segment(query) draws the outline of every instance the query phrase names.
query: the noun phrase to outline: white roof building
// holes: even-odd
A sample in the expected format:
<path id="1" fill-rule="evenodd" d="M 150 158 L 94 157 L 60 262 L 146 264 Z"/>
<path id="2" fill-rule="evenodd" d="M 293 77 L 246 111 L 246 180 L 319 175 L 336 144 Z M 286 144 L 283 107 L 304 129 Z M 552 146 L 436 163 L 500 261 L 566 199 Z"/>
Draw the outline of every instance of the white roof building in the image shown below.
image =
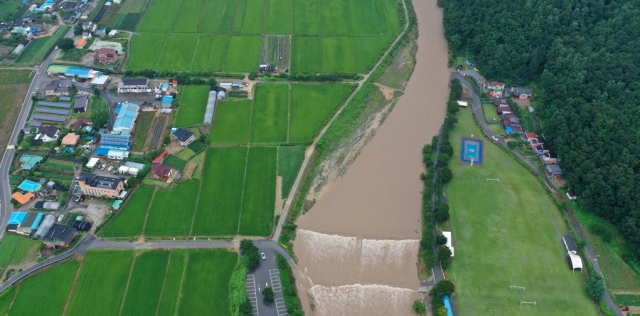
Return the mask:
<path id="1" fill-rule="evenodd" d="M 85 166 L 88 168 L 94 168 L 97 163 L 98 163 L 99 159 L 100 158 L 91 158 Z"/>
<path id="2" fill-rule="evenodd" d="M 452 245 L 452 232 L 448 231 L 444 231 L 443 230 L 442 235 L 447 238 L 446 246 L 450 249 L 451 253 L 451 257 L 454 257 L 454 248 Z"/>

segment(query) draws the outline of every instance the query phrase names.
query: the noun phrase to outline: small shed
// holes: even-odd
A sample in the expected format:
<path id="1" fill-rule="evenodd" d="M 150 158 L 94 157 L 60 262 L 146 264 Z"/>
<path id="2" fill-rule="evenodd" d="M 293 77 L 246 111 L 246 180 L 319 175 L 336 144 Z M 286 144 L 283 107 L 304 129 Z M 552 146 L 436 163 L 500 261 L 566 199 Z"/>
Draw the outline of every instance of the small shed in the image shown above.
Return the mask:
<path id="1" fill-rule="evenodd" d="M 86 167 L 91 169 L 94 168 L 99 161 L 99 158 L 94 158 L 96 157 L 89 159 L 88 163 L 85 165 Z"/>
<path id="2" fill-rule="evenodd" d="M 555 164 L 551 164 L 553 165 L 548 165 L 546 166 L 546 170 L 548 175 L 554 177 L 561 177 L 563 174 L 562 170 L 559 165 Z"/>
<path id="3" fill-rule="evenodd" d="M 466 101 L 457 101 L 458 105 L 463 107 L 467 107 L 468 106 L 468 102 Z"/>
<path id="4" fill-rule="evenodd" d="M 451 252 L 451 257 L 454 257 L 454 248 L 452 245 L 452 232 L 448 231 L 444 231 L 443 230 L 442 235 L 447 239 L 446 246 Z"/>

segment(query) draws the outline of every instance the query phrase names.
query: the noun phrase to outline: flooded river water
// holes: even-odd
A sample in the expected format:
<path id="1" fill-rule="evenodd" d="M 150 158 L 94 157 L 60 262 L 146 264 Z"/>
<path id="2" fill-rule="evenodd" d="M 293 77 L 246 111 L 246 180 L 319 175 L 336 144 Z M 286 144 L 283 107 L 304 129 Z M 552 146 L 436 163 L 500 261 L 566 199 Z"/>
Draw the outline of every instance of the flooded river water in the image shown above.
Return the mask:
<path id="1" fill-rule="evenodd" d="M 417 259 L 421 229 L 421 193 L 423 186 L 418 176 L 424 171 L 420 149 L 437 133 L 444 118 L 448 93 L 447 45 L 443 35 L 442 12 L 436 5 L 436 0 L 414 0 L 413 4 L 418 17 L 419 35 L 415 69 L 402 96 L 390 114 L 342 177 L 331 177 L 321 191 L 313 208 L 298 220 L 298 229 L 294 250 L 299 260 L 297 275 L 299 292 L 308 315 L 332 316 L 347 315 L 414 315 L 410 305 L 419 296 L 417 292 L 419 284 Z"/>

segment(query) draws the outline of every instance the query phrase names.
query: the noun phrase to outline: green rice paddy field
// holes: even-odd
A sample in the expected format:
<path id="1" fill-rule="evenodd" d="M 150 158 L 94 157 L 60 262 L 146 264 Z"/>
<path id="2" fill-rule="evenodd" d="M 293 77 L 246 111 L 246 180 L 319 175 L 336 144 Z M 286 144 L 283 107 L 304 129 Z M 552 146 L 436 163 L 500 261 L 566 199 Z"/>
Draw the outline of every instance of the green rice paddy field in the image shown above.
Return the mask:
<path id="1" fill-rule="evenodd" d="M 174 315 L 178 313 L 182 315 L 206 314 L 211 315 L 230 315 L 228 291 L 230 276 L 238 261 L 237 254 L 226 250 L 176 250 L 174 251 L 89 251 L 84 258 L 61 264 L 37 274 L 9 289 L 0 295 L 0 313 L 10 315 L 61 315 L 67 304 L 65 315 L 154 315 Z"/>
<path id="2" fill-rule="evenodd" d="M 180 92 L 179 110 L 175 122 L 175 126 L 180 127 L 188 126 L 198 124 L 202 124 L 209 94 L 209 86 L 205 85 L 198 85 L 196 86 L 184 86 Z"/>
<path id="3" fill-rule="evenodd" d="M 469 109 L 461 108 L 457 125 L 451 136 L 454 152 L 451 164 L 453 179 L 447 187 L 447 196 L 451 210 L 451 226 L 455 255 L 449 274 L 456 285 L 456 303 L 459 315 L 598 315 L 596 307 L 587 296 L 583 279 L 584 273 L 573 273 L 568 266 L 561 238 L 568 230 L 557 207 L 534 176 L 510 156 L 488 141 L 484 141 L 484 165 L 471 167 L 459 161 L 461 136 L 482 135 L 474 123 Z M 526 291 L 509 291 L 511 285 L 524 286 Z M 536 301 L 536 305 L 520 305 L 521 300 Z M 499 179 L 499 182 L 487 181 L 486 178 Z"/>
<path id="4" fill-rule="evenodd" d="M 401 29 L 400 2 L 396 0 L 352 0 L 347 2 L 338 0 L 315 0 L 296 2 L 292 0 L 151 0 L 139 24 L 131 45 L 131 56 L 127 65 L 128 69 L 151 69 L 246 72 L 256 71 L 259 64 L 263 35 L 293 35 L 291 46 L 291 69 L 295 72 L 366 72 Z M 135 0 L 136 4 L 127 8 L 126 2 L 114 20 L 122 20 L 121 25 L 128 19 L 139 19 L 136 9 L 144 5 L 144 0 Z"/>

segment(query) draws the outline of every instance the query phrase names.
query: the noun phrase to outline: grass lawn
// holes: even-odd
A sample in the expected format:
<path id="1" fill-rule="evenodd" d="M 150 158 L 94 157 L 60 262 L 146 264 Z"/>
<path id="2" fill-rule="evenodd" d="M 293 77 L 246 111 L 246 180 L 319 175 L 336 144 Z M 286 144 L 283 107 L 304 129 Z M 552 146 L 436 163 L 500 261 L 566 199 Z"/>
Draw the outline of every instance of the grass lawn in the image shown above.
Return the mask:
<path id="1" fill-rule="evenodd" d="M 323 68 L 322 66 L 323 62 L 322 53 L 322 37 L 293 37 L 292 39 L 292 50 L 291 65 L 292 71 L 299 72 L 307 72 L 312 73 L 321 72 Z"/>
<path id="2" fill-rule="evenodd" d="M 29 70 L 12 70 L 2 69 L 0 72 L 0 94 L 3 98 L 0 98 L 0 111 L 3 115 L 0 116 L 0 155 L 3 155 L 5 149 L 14 126 L 22 104 L 25 98 L 27 90 L 32 78 L 33 71 Z"/>
<path id="3" fill-rule="evenodd" d="M 281 198 L 287 198 L 304 159 L 306 147 L 302 146 L 279 146 L 278 151 L 277 175 L 282 178 L 282 187 Z"/>
<path id="4" fill-rule="evenodd" d="M 38 63 L 43 61 L 56 44 L 56 42 L 66 34 L 70 30 L 70 26 L 63 25 L 51 36 L 47 37 L 43 37 L 35 39 L 29 44 L 25 48 L 19 56 L 15 61 L 15 63 Z"/>
<path id="5" fill-rule="evenodd" d="M 0 267 L 4 268 L 8 266 L 12 258 L 16 248 L 20 240 L 26 237 L 21 237 L 14 235 L 7 234 L 0 243 Z"/>
<path id="6" fill-rule="evenodd" d="M 268 6 L 266 18 L 266 34 L 270 34 L 279 35 L 292 33 L 292 22 L 293 0 L 270 0 L 266 2 Z"/>
<path id="7" fill-rule="evenodd" d="M 19 285 L 19 291 L 8 314 L 17 316 L 24 315 L 35 315 L 48 316 L 61 315 L 65 306 L 70 291 L 80 264 L 78 260 L 74 260 L 44 271 L 29 278 Z"/>
<path id="8" fill-rule="evenodd" d="M 208 148 L 204 170 L 204 179 L 202 183 L 201 192 L 205 193 L 200 196 L 197 208 L 195 221 L 193 227 L 192 235 L 197 236 L 226 235 L 237 235 L 243 186 L 245 174 L 245 167 L 247 148 L 241 147 L 234 147 L 230 148 Z"/>
<path id="9" fill-rule="evenodd" d="M 352 92 L 355 86 L 351 85 L 313 84 L 315 85 L 291 85 L 291 116 L 289 143 L 295 143 L 304 144 L 311 143 L 317 134 L 333 115 L 338 106 L 346 99 L 347 95 Z"/>
<path id="10" fill-rule="evenodd" d="M 149 251 L 138 256 L 135 261 L 123 306 L 120 315 L 124 316 L 129 315 L 133 316 L 140 315 L 154 315 L 158 306 L 163 285 L 169 257 L 169 251 Z"/>
<path id="11" fill-rule="evenodd" d="M 145 235 L 152 236 L 180 236 L 187 235 L 190 231 L 192 221 L 200 186 L 200 182 L 194 180 L 190 180 L 180 184 L 172 190 L 159 190 L 154 198 L 150 208 L 145 229 Z"/>
<path id="12" fill-rule="evenodd" d="M 183 160 L 173 155 L 168 155 L 165 159 L 163 163 L 165 165 L 177 170 L 182 171 L 186 165 L 186 161 Z"/>
<path id="13" fill-rule="evenodd" d="M 188 162 L 191 163 L 198 165 L 197 166 L 192 175 L 192 178 L 199 180 L 202 178 L 202 175 L 205 163 L 205 159 L 206 151 L 205 153 L 204 151 L 199 154 L 198 154 Z"/>
<path id="14" fill-rule="evenodd" d="M 484 115 L 487 123 L 490 124 L 496 124 L 500 122 L 500 118 L 497 114 L 496 109 L 493 105 L 494 104 L 488 104 L 484 103 L 486 104 L 482 104 Z"/>
<path id="15" fill-rule="evenodd" d="M 38 252 L 42 245 L 42 244 L 39 240 L 31 239 L 31 238 L 15 236 L 15 237 L 19 238 L 18 243 L 12 255 L 9 265 L 19 265 L 26 262 L 32 262 L 36 261 Z"/>
<path id="16" fill-rule="evenodd" d="M 183 86 L 181 91 L 178 111 L 175 122 L 175 126 L 180 127 L 194 125 L 203 123 L 205 111 L 209 94 L 209 86 L 205 85 L 190 85 L 188 86 Z"/>
<path id="17" fill-rule="evenodd" d="M 233 270 L 237 263 L 238 259 L 237 254 L 226 250 L 197 250 L 189 253 L 188 263 L 186 267 L 186 273 L 184 281 L 182 297 L 179 307 L 179 315 L 230 315 L 229 294 L 229 281 Z"/>
<path id="18" fill-rule="evenodd" d="M 82 267 L 79 278 L 70 301 L 66 315 L 86 315 L 88 311 L 97 316 L 103 315 L 108 316 L 118 314 L 122 302 L 129 277 L 132 263 L 133 263 L 134 253 L 129 251 L 88 251 L 85 257 L 85 261 Z"/>
<path id="19" fill-rule="evenodd" d="M 137 120 L 136 127 L 133 138 L 133 143 L 132 150 L 140 152 L 145 150 L 145 146 L 149 133 L 151 129 L 153 120 L 155 116 L 155 112 L 141 112 Z"/>
<path id="20" fill-rule="evenodd" d="M 181 70 L 190 69 L 198 38 L 198 34 L 169 34 L 166 43 L 163 53 L 158 66 L 159 69 L 176 70 Z"/>
<path id="21" fill-rule="evenodd" d="M 162 293 L 159 303 L 158 316 L 174 316 L 177 312 L 178 303 L 184 276 L 185 264 L 187 256 L 185 251 L 175 250 L 171 252 L 169 260 L 169 266 L 166 272 L 164 287 Z"/>
<path id="22" fill-rule="evenodd" d="M 561 236 L 568 231 L 557 207 L 534 176 L 507 154 L 488 141 L 484 141 L 484 165 L 471 167 L 459 162 L 461 136 L 482 134 L 475 125 L 469 109 L 461 109 L 455 131 L 451 134 L 451 141 L 455 150 L 451 165 L 454 176 L 447 189 L 448 200 L 451 208 L 453 243 L 456 248 L 455 257 L 450 273 L 456 286 L 456 303 L 460 315 L 482 314 L 487 315 L 598 315 L 596 308 L 586 296 L 583 275 L 579 273 L 572 273 L 566 262 Z M 509 285 L 526 286 L 526 292 L 509 291 Z M 537 306 L 520 306 L 520 300 L 537 301 Z M 498 178 L 501 182 L 487 182 L 485 178 Z"/>
<path id="23" fill-rule="evenodd" d="M 211 144 L 241 144 L 249 142 L 249 135 L 252 105 L 253 100 L 241 100 L 239 101 L 228 101 L 218 102 L 216 112 L 216 116 L 214 121 L 210 139 Z"/>
<path id="24" fill-rule="evenodd" d="M 253 111 L 251 134 L 251 143 L 286 143 L 288 130 L 288 106 L 289 86 L 282 84 L 261 84 L 256 87 Z"/>
<path id="25" fill-rule="evenodd" d="M 189 148 L 185 148 L 175 154 L 176 157 L 185 161 L 187 161 L 196 154 Z"/>
<path id="26" fill-rule="evenodd" d="M 124 206 L 115 217 L 100 233 L 101 236 L 108 237 L 121 237 L 136 236 L 141 235 L 148 207 L 151 203 L 152 198 L 154 194 L 155 187 L 142 185 L 138 188 L 129 199 Z"/>
<path id="27" fill-rule="evenodd" d="M 165 41 L 168 35 L 164 33 L 139 33 L 133 36 L 130 49 L 131 51 L 131 55 L 128 59 L 127 64 L 127 69 L 155 69 L 159 59 L 164 49 Z M 151 2 L 155 4 L 155 1 Z"/>
<path id="28" fill-rule="evenodd" d="M 277 147 L 251 147 L 249 150 L 243 198 L 242 209 L 240 216 L 240 226 L 238 234 L 245 236 L 267 236 L 270 234 L 274 217 L 274 211 L 276 191 L 276 171 L 277 151 Z"/>
<path id="29" fill-rule="evenodd" d="M 230 39 L 224 70 L 230 72 L 247 72 L 256 71 L 260 60 L 261 46 L 262 38 L 259 36 L 234 36 Z"/>

